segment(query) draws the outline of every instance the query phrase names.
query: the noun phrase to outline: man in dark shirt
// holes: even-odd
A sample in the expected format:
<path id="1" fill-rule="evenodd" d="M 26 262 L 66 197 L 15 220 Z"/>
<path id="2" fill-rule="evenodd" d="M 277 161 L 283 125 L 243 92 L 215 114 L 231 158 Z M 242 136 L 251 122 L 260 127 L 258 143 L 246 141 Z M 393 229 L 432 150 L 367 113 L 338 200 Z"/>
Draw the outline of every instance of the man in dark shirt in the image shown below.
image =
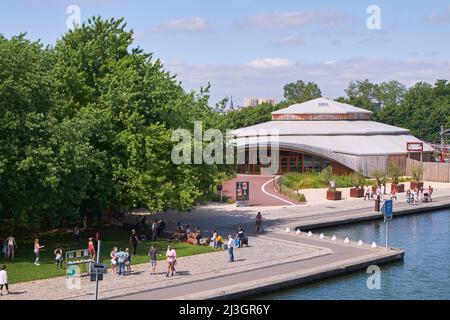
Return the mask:
<path id="1" fill-rule="evenodd" d="M 137 244 L 140 243 L 140 242 L 137 235 L 136 231 L 133 229 L 131 232 L 130 241 L 128 242 L 131 242 L 133 247 L 133 254 L 136 255 L 137 253 Z"/>
<path id="2" fill-rule="evenodd" d="M 152 244 L 150 249 L 149 250 L 148 255 L 150 259 L 151 269 L 151 274 L 156 274 L 156 268 L 158 251 L 154 245 Z"/>

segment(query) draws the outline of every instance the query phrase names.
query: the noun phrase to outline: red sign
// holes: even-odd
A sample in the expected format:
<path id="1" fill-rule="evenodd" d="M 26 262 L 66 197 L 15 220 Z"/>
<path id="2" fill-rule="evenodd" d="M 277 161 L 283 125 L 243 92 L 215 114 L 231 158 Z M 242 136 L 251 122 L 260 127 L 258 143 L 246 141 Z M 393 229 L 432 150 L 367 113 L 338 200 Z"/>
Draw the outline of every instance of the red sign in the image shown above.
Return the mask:
<path id="1" fill-rule="evenodd" d="M 423 152 L 423 142 L 407 142 L 407 151 L 410 152 Z"/>

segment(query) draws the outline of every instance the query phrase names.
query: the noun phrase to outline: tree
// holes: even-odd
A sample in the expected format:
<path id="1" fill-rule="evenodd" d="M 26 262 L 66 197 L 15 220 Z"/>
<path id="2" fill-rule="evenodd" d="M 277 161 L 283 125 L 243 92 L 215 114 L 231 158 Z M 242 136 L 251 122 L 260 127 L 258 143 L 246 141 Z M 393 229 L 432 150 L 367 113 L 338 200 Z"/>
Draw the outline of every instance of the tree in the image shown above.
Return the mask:
<path id="1" fill-rule="evenodd" d="M 301 80 L 297 81 L 286 84 L 283 88 L 284 92 L 284 98 L 290 103 L 300 103 L 314 99 L 322 96 L 321 91 L 318 86 L 318 85 L 313 82 L 308 82 L 306 83 Z"/>

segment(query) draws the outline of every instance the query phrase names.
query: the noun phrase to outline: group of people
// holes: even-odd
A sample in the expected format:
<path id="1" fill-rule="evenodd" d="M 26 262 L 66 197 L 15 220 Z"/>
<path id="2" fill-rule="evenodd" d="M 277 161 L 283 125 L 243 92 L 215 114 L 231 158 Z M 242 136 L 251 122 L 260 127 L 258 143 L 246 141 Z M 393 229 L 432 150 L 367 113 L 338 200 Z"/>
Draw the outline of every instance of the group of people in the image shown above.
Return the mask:
<path id="1" fill-rule="evenodd" d="M 125 276 L 127 272 L 131 274 L 131 255 L 129 249 L 122 250 L 122 248 L 114 247 L 110 254 L 111 262 L 111 268 L 113 273 L 117 273 L 119 276 L 121 275 Z"/>
<path id="2" fill-rule="evenodd" d="M 430 185 L 426 191 L 425 193 L 423 189 L 416 188 L 412 190 L 408 189 L 406 193 L 406 199 L 407 203 L 414 205 L 418 204 L 422 198 L 423 203 L 424 202 L 431 202 L 432 200 L 433 189 Z"/>
<path id="3" fill-rule="evenodd" d="M 157 241 L 161 234 L 164 230 L 166 227 L 166 225 L 164 221 L 160 219 L 159 220 L 155 219 L 156 220 L 153 220 L 151 227 L 151 237 L 152 241 Z"/>
<path id="4" fill-rule="evenodd" d="M 194 229 L 193 230 L 189 224 L 187 224 L 184 228 L 183 225 L 179 222 L 178 222 L 174 232 L 171 234 L 170 239 L 172 241 L 187 241 L 189 237 L 190 238 L 194 238 L 197 240 L 197 244 L 201 244 L 202 235 L 201 232 L 200 227 L 198 226 Z"/>
<path id="5" fill-rule="evenodd" d="M 385 195 L 385 191 L 386 189 L 385 185 L 377 186 L 375 192 L 374 192 L 372 187 L 367 185 L 367 186 L 364 187 L 364 200 L 378 199 L 381 200 L 381 197 Z"/>
<path id="6" fill-rule="evenodd" d="M 15 238 L 11 233 L 8 237 L 4 238 L 0 238 L 0 251 L 6 260 L 11 259 L 9 260 L 14 260 L 15 256 L 15 252 L 17 248 L 17 244 Z"/>

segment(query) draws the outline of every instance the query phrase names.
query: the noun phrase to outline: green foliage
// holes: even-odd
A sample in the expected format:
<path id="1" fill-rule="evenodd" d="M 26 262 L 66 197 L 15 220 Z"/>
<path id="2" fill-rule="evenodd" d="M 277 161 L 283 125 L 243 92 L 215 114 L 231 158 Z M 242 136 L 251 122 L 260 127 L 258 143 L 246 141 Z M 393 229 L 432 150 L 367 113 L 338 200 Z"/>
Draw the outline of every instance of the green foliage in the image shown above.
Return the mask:
<path id="1" fill-rule="evenodd" d="M 353 186 L 354 187 L 359 189 L 363 187 L 366 184 L 366 180 L 364 176 L 359 172 L 352 172 L 348 177 Z"/>
<path id="2" fill-rule="evenodd" d="M 401 172 L 400 167 L 393 163 L 390 163 L 387 170 L 388 170 L 388 174 L 391 179 L 393 184 L 398 184 L 399 182 L 399 177 L 401 176 Z"/>
<path id="3" fill-rule="evenodd" d="M 290 103 L 300 103 L 321 97 L 321 91 L 316 83 L 312 82 L 305 82 L 301 80 L 297 81 L 286 84 L 283 88 L 284 92 L 284 98 Z"/>
<path id="4" fill-rule="evenodd" d="M 285 174 L 280 178 L 279 182 L 280 186 L 283 186 L 292 190 L 310 189 L 319 188 L 325 188 L 329 187 L 329 181 L 331 180 L 335 181 L 336 185 L 343 188 L 346 187 L 350 187 L 354 186 L 351 180 L 351 175 L 344 176 L 336 175 L 330 175 L 322 173 L 313 172 L 295 173 L 291 173 Z M 364 181 L 361 185 L 367 184 L 367 182 L 364 178 Z"/>
<path id="5" fill-rule="evenodd" d="M 212 165 L 174 165 L 170 159 L 172 147 L 171 134 L 175 128 L 192 129 L 193 121 L 202 120 L 204 131 L 220 123 L 218 114 L 208 107 L 208 88 L 201 90 L 200 95 L 194 92 L 186 93 L 174 77 L 164 70 L 160 60 L 153 61 L 152 55 L 131 47 L 133 43 L 133 32 L 127 30 L 123 19 L 104 19 L 94 17 L 78 28 L 65 34 L 53 48 L 44 48 L 40 42 L 30 42 L 22 35 L 10 39 L 0 38 L 0 228 L 12 230 L 55 227 L 99 217 L 106 211 L 124 211 L 144 206 L 155 212 L 171 209 L 185 211 L 211 196 L 213 181 L 219 171 L 229 168 Z"/>
<path id="6" fill-rule="evenodd" d="M 424 169 L 422 164 L 416 164 L 411 167 L 411 173 L 413 181 L 418 182 L 422 182 L 423 178 Z"/>
<path id="7" fill-rule="evenodd" d="M 371 176 L 376 179 L 377 183 L 377 186 L 381 186 L 386 184 L 387 178 L 387 173 L 385 170 L 377 169 L 376 169 L 371 172 Z"/>

